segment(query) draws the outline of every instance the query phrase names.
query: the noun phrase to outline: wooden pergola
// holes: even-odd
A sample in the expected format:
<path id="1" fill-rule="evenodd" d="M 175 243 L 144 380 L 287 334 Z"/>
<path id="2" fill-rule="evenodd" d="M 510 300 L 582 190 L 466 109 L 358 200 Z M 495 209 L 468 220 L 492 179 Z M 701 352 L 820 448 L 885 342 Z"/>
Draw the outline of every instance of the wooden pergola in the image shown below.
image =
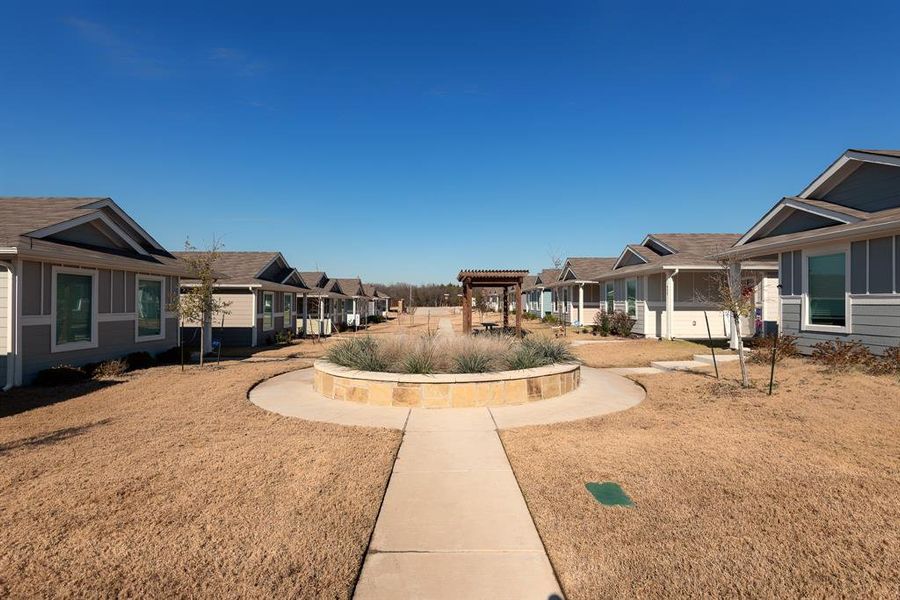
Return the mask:
<path id="1" fill-rule="evenodd" d="M 523 280 L 528 274 L 528 270 L 461 270 L 458 275 L 458 280 L 463 286 L 463 331 L 467 334 L 472 334 L 472 288 L 499 288 L 503 290 L 502 296 L 503 328 L 509 328 L 509 287 L 514 288 L 516 303 L 516 336 L 521 336 L 522 307 L 521 294 Z"/>

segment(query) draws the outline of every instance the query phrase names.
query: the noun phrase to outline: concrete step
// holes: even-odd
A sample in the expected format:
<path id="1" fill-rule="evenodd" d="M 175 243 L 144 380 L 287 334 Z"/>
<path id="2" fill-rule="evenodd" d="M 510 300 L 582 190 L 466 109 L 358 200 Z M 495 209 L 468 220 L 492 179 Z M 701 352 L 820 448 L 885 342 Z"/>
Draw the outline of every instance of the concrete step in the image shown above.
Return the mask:
<path id="1" fill-rule="evenodd" d="M 722 363 L 737 361 L 740 358 L 735 354 L 716 354 L 716 361 L 721 364 Z M 693 359 L 698 362 L 702 362 L 711 365 L 713 364 L 712 354 L 704 355 L 696 354 Z"/>
<path id="2" fill-rule="evenodd" d="M 691 371 L 699 369 L 711 367 L 713 363 L 709 362 L 709 363 L 692 360 L 683 360 L 681 361 L 655 361 L 650 363 L 650 366 L 659 369 L 667 371 Z"/>

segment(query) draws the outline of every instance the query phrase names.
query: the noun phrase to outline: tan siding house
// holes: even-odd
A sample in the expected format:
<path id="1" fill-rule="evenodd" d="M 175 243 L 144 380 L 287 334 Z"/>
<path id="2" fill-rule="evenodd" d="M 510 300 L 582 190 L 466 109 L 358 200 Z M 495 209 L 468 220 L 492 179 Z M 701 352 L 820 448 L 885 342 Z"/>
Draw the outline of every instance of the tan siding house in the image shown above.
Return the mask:
<path id="1" fill-rule="evenodd" d="M 0 371 L 4 387 L 29 383 L 41 370 L 65 364 L 77 366 L 124 356 L 132 352 L 160 353 L 178 344 L 177 320 L 170 309 L 179 289 L 180 278 L 187 274 L 183 263 L 164 249 L 110 198 L 46 198 L 0 197 L 0 356 L 4 356 Z"/>

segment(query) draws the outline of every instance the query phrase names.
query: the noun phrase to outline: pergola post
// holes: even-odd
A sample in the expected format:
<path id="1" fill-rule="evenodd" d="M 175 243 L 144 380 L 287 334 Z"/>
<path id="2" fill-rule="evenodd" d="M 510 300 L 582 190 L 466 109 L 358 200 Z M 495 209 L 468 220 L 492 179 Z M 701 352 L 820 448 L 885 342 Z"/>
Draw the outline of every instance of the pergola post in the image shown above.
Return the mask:
<path id="1" fill-rule="evenodd" d="M 465 278 L 463 282 L 463 333 L 466 335 L 470 335 L 472 331 L 472 293 L 471 278 Z"/>
<path id="2" fill-rule="evenodd" d="M 504 330 L 509 327 L 509 308 L 508 287 L 503 285 L 502 290 L 502 303 L 503 325 Z"/>
<path id="3" fill-rule="evenodd" d="M 522 319 L 522 311 L 523 313 L 521 298 L 521 281 L 517 281 L 515 285 L 516 311 L 516 333 L 517 337 L 521 337 L 522 335 L 521 323 Z"/>

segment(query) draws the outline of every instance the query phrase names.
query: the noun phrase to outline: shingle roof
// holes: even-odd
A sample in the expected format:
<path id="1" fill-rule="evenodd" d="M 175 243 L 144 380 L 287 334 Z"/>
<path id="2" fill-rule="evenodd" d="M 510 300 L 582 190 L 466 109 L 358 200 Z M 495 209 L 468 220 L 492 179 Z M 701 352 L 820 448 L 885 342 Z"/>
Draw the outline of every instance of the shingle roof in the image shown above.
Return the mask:
<path id="1" fill-rule="evenodd" d="M 892 157 L 896 157 L 900 158 L 900 150 L 892 150 L 888 149 L 884 150 L 870 149 L 851 149 L 851 151 L 859 152 L 877 155 L 887 156 Z"/>
<path id="2" fill-rule="evenodd" d="M 530 275 L 523 278 L 522 286 L 522 290 L 525 291 L 534 288 L 535 284 L 537 280 L 537 276 Z"/>
<path id="3" fill-rule="evenodd" d="M 13 248 L 24 257 L 71 260 L 75 264 L 97 264 L 113 262 L 116 266 L 149 272 L 179 275 L 187 275 L 186 266 L 170 253 L 159 249 L 139 231 L 126 232 L 127 236 L 136 235 L 135 240 L 148 254 L 142 254 L 134 250 L 93 246 L 60 240 L 33 237 L 30 233 L 92 214 L 103 215 L 115 223 L 122 223 L 119 216 L 106 206 L 97 206 L 98 202 L 113 202 L 107 197 L 0 197 L 0 247 Z"/>
<path id="4" fill-rule="evenodd" d="M 225 276 L 219 283 L 223 285 L 246 286 L 254 285 L 276 291 L 291 291 L 296 292 L 302 288 L 280 283 L 281 279 L 274 281 L 258 278 L 257 274 L 273 260 L 279 253 L 275 251 L 224 251 L 219 253 L 213 267 L 215 271 Z M 184 258 L 199 254 L 198 252 L 175 252 L 176 257 Z M 276 278 L 283 274 L 277 273 Z"/>
<path id="5" fill-rule="evenodd" d="M 551 268 L 553 269 L 545 269 L 541 270 L 537 277 L 540 284 L 546 287 L 550 284 L 555 282 L 558 280 L 561 273 L 561 269 Z"/>
<path id="6" fill-rule="evenodd" d="M 616 257 L 571 257 L 567 259 L 566 264 L 575 276 L 577 280 L 593 280 L 604 275 L 611 270 L 617 259 Z"/>

